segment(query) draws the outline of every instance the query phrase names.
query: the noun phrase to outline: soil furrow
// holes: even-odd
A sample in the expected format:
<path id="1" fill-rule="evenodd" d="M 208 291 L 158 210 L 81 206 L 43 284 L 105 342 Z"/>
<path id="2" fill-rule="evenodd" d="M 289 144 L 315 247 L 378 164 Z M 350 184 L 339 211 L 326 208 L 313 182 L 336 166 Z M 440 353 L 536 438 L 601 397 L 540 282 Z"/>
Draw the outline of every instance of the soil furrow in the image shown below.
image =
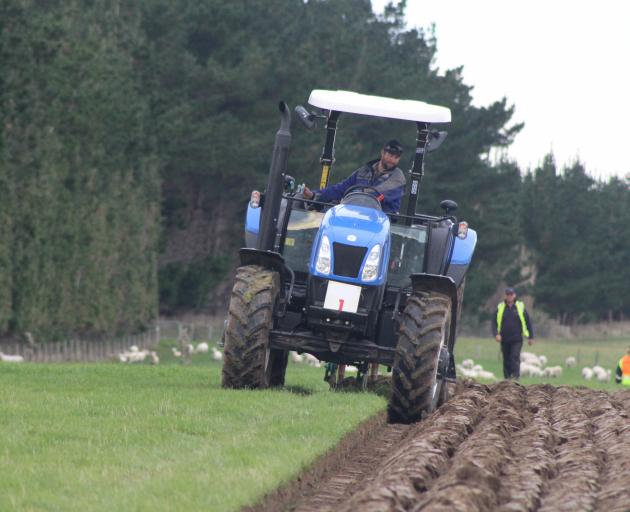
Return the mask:
<path id="1" fill-rule="evenodd" d="M 474 385 L 453 398 L 427 419 L 414 427 L 413 435 L 400 449 L 384 460 L 369 487 L 365 487 L 345 502 L 338 508 L 339 512 L 359 510 L 366 511 L 399 510 L 408 510 L 416 503 L 421 493 L 425 492 L 431 481 L 445 471 L 449 464 L 449 460 L 463 440 L 471 434 L 483 416 L 483 411 L 488 399 L 489 388 L 481 385 Z"/>
<path id="2" fill-rule="evenodd" d="M 590 396 L 588 413 L 591 418 L 596 418 L 595 440 L 596 444 L 605 454 L 605 463 L 599 481 L 600 488 L 596 498 L 595 510 L 610 512 L 627 512 L 630 508 L 630 458 L 624 455 L 623 447 L 630 447 L 630 416 L 625 408 L 619 408 L 618 404 L 614 403 L 609 395 L 603 392 L 599 392 Z"/>
<path id="3" fill-rule="evenodd" d="M 587 510 L 593 510 L 596 495 L 599 489 L 599 478 L 605 455 L 596 445 L 594 441 L 595 426 L 587 414 L 583 398 L 584 392 L 592 394 L 592 391 L 560 387 L 554 394 L 551 407 L 552 427 L 557 440 L 554 457 L 555 475 L 548 481 L 547 492 L 543 497 L 539 511 L 544 512 Z"/>
<path id="4" fill-rule="evenodd" d="M 275 491 L 253 510 L 265 511 L 290 510 L 299 512 L 318 511 L 467 511 L 497 510 L 503 512 L 591 510 L 605 512 L 629 512 L 630 505 L 630 391 L 619 391 L 611 395 L 597 390 L 539 385 L 524 387 L 516 383 L 505 381 L 489 386 L 472 383 L 458 384 L 456 396 L 434 413 L 415 425 L 385 425 L 383 415 L 368 422 L 293 482 Z"/>
<path id="5" fill-rule="evenodd" d="M 531 415 L 522 415 L 526 405 L 526 392 L 524 387 L 509 381 L 505 381 L 495 386 L 482 421 L 475 430 L 457 449 L 449 469 L 431 484 L 429 489 L 412 509 L 415 512 L 441 511 L 445 510 L 460 511 L 483 511 L 497 509 L 501 485 L 501 471 L 504 464 L 510 459 L 512 435 L 526 427 L 526 419 L 531 420 Z"/>
<path id="6" fill-rule="evenodd" d="M 526 427 L 515 434 L 512 439 L 511 454 L 510 460 L 505 464 L 501 478 L 501 488 L 499 498 L 500 506 L 496 509 L 501 512 L 511 512 L 535 510 L 540 504 L 540 498 L 545 491 L 548 479 L 553 475 L 553 458 L 552 449 L 555 443 L 555 437 L 552 430 L 550 412 L 551 398 L 555 389 L 551 386 L 543 385 L 527 387 L 527 405 L 524 414 L 533 416 Z"/>

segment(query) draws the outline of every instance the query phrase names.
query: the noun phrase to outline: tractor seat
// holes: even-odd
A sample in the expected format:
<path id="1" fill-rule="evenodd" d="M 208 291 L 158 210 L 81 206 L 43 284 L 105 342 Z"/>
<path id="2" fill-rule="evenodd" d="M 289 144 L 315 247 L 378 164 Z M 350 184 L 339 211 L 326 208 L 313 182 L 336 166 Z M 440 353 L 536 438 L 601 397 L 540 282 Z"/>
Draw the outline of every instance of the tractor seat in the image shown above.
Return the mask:
<path id="1" fill-rule="evenodd" d="M 357 192 L 352 192 L 341 199 L 341 204 L 352 205 L 373 208 L 380 210 L 382 210 L 382 206 L 380 201 L 373 195 L 365 192 L 359 191 L 355 191 Z"/>

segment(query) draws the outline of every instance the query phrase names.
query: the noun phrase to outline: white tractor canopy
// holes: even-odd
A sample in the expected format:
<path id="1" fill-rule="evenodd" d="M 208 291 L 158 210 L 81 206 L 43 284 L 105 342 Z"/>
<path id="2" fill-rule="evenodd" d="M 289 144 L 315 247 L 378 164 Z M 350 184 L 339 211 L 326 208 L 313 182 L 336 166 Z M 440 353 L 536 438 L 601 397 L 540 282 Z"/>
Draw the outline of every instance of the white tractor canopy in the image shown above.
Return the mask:
<path id="1" fill-rule="evenodd" d="M 430 104 L 421 101 L 396 99 L 362 94 L 349 91 L 337 90 L 313 90 L 310 95 L 308 103 L 316 107 L 328 110 L 411 121 L 431 123 L 446 123 L 451 121 L 451 113 L 449 108 Z"/>

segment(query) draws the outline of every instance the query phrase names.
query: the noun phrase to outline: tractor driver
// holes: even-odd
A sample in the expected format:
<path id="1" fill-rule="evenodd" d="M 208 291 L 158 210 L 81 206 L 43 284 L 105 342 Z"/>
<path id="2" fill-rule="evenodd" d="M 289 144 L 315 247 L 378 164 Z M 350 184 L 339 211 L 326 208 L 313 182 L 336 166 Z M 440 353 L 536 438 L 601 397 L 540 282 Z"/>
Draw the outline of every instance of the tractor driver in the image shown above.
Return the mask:
<path id="1" fill-rule="evenodd" d="M 341 182 L 319 190 L 311 191 L 308 187 L 304 187 L 304 198 L 309 199 L 314 199 L 325 202 L 340 201 L 347 189 L 355 185 L 361 185 L 373 187 L 384 196 L 382 203 L 384 213 L 398 213 L 406 183 L 404 173 L 398 166 L 403 149 L 401 143 L 394 139 L 385 144 L 380 153 L 380 159 L 370 161 L 356 170 L 347 178 Z"/>

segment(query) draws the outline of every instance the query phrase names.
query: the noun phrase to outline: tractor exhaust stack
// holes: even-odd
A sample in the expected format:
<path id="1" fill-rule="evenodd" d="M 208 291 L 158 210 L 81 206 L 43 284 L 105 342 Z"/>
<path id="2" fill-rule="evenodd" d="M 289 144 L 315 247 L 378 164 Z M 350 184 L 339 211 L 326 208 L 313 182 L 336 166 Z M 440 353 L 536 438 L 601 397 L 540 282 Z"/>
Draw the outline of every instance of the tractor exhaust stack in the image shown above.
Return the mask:
<path id="1" fill-rule="evenodd" d="M 279 130 L 277 131 L 272 155 L 263 209 L 261 214 L 260 229 L 257 248 L 260 250 L 273 251 L 274 249 L 279 214 L 284 186 L 284 177 L 286 173 L 288 156 L 291 143 L 291 134 L 290 130 L 291 118 L 290 110 L 285 101 L 280 101 L 279 108 L 281 119 Z"/>

